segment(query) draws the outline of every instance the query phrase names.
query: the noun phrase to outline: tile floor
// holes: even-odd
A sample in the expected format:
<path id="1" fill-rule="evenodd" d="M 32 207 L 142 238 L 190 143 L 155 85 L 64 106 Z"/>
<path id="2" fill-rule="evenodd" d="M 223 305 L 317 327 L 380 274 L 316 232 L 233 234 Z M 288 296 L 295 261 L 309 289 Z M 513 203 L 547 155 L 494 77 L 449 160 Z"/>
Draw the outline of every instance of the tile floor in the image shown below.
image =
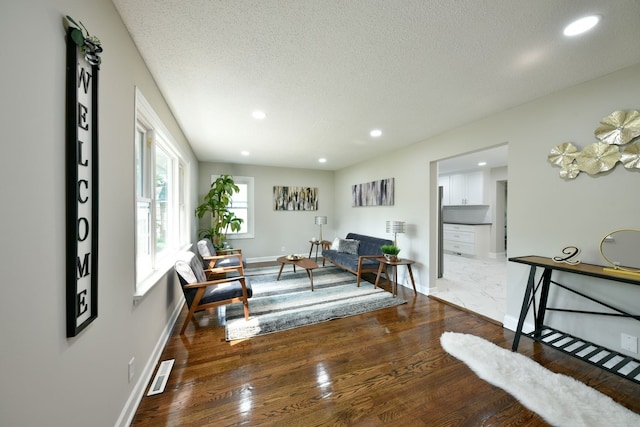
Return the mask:
<path id="1" fill-rule="evenodd" d="M 444 253 L 444 277 L 436 280 L 437 290 L 432 295 L 456 305 L 503 323 L 506 310 L 506 258 L 481 260 Z"/>

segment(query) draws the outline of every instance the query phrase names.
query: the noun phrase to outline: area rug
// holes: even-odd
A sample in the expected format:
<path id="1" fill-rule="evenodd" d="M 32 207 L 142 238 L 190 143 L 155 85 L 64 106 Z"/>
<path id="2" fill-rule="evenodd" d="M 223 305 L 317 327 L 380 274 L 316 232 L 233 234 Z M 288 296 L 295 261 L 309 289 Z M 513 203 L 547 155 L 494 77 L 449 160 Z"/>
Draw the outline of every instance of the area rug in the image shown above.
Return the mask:
<path id="1" fill-rule="evenodd" d="M 552 425 L 572 427 L 613 426 L 640 426 L 640 416 L 615 402 L 609 397 L 568 376 L 551 372 L 526 356 L 507 350 L 476 336 L 446 331 L 441 337 L 442 347 L 449 353 L 469 366 L 479 377 L 511 394 L 530 410 L 535 412 Z"/>
<path id="2" fill-rule="evenodd" d="M 380 288 L 375 289 L 373 284 L 361 280 L 360 288 L 356 286 L 356 277 L 352 274 L 335 267 L 321 267 L 313 271 L 314 289 L 312 293 L 306 270 L 298 268 L 295 274 L 291 265 L 286 265 L 280 280 L 276 282 L 277 272 L 250 276 L 250 281 L 253 291 L 253 297 L 249 299 L 250 318 L 246 322 L 241 304 L 228 305 L 226 311 L 226 341 L 232 341 L 295 328 L 339 318 L 347 317 L 407 303 L 400 297 L 394 297 L 391 293 Z"/>
<path id="3" fill-rule="evenodd" d="M 245 276 L 251 277 L 263 275 L 268 274 L 277 274 L 281 265 L 273 265 L 271 266 L 259 267 L 245 268 Z M 285 266 L 283 273 L 284 275 L 284 271 L 288 271 L 292 268 L 289 266 Z"/>

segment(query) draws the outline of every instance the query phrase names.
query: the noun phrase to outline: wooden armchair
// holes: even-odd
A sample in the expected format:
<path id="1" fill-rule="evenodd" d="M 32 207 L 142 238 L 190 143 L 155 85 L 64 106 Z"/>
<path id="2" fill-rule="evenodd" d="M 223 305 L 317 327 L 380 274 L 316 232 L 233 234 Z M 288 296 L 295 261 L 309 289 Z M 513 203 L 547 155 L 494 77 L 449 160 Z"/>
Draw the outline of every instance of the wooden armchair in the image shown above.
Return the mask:
<path id="1" fill-rule="evenodd" d="M 238 265 L 239 261 L 246 269 L 246 263 L 242 257 L 242 250 L 238 248 L 225 249 L 221 250 L 216 250 L 210 239 L 204 238 L 197 242 L 198 252 L 203 261 L 203 265 L 205 269 L 215 270 L 216 268 L 235 265 Z M 240 255 L 240 257 L 227 257 L 227 255 Z M 221 278 L 219 275 L 212 278 Z"/>
<path id="2" fill-rule="evenodd" d="M 179 278 L 189 311 L 179 334 L 183 334 L 192 319 L 197 327 L 193 313 L 198 311 L 232 303 L 243 302 L 245 319 L 249 318 L 249 309 L 248 300 L 252 295 L 252 290 L 249 282 L 244 276 L 244 269 L 240 254 L 215 256 L 220 258 L 227 257 L 232 257 L 236 259 L 235 265 L 228 265 L 214 268 L 213 274 L 221 274 L 224 278 L 212 280 L 206 275 L 209 270 L 205 270 L 200 259 L 192 251 L 183 254 L 175 264 L 175 270 Z"/>

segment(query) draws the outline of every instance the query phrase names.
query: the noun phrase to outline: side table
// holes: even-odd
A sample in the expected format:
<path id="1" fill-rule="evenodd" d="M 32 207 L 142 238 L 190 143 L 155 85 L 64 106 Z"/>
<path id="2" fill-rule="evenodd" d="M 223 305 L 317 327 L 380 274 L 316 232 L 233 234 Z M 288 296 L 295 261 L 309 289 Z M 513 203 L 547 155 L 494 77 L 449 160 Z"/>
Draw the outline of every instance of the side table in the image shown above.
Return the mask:
<path id="1" fill-rule="evenodd" d="M 414 294 L 417 295 L 417 292 L 411 266 L 416 262 L 408 259 L 398 259 L 395 261 L 390 261 L 383 257 L 378 258 L 379 266 L 376 279 L 375 286 L 377 288 L 382 271 L 384 270 L 387 281 L 389 281 L 388 267 L 392 267 L 394 271 L 394 276 L 392 284 L 393 296 L 395 297 L 397 294 L 397 274 L 398 266 L 405 265 L 407 268 L 411 281 L 414 290 Z"/>
<path id="2" fill-rule="evenodd" d="M 310 245 L 309 257 L 310 259 L 315 245 L 315 260 L 317 263 L 318 254 L 318 250 L 321 245 L 323 250 L 327 249 L 331 246 L 331 242 L 324 240 L 320 241 L 316 240 L 316 241 L 311 240 L 309 241 Z M 325 265 L 325 260 L 323 256 L 323 264 L 323 268 Z"/>

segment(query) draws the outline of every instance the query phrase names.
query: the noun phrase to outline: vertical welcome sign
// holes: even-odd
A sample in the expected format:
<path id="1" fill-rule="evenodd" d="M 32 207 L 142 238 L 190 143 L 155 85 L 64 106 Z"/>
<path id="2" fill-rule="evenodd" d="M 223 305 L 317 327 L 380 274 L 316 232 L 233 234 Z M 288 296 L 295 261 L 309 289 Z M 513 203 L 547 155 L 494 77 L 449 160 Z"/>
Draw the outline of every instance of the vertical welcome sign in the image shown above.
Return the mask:
<path id="1" fill-rule="evenodd" d="M 67 31 L 66 110 L 66 237 L 66 299 L 67 337 L 74 337 L 96 319 L 98 314 L 98 289 L 97 285 L 98 249 L 98 66 L 90 64 L 79 46 L 71 39 L 72 28 Z"/>

